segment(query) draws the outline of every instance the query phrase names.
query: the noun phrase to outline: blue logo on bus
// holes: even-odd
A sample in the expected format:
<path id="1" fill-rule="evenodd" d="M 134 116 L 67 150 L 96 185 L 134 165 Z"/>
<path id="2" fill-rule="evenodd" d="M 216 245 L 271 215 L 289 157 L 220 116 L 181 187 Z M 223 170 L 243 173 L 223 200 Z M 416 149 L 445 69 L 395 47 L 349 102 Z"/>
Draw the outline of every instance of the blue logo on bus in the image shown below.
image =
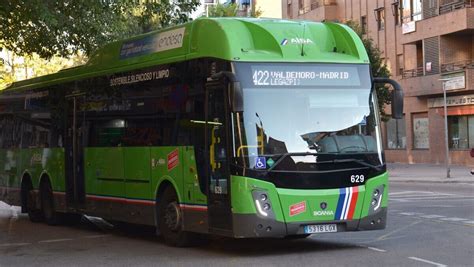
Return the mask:
<path id="1" fill-rule="evenodd" d="M 282 46 L 284 46 L 288 44 L 288 39 L 284 38 L 281 43 Z"/>
<path id="2" fill-rule="evenodd" d="M 266 169 L 266 161 L 265 157 L 257 157 L 255 161 L 255 169 Z"/>

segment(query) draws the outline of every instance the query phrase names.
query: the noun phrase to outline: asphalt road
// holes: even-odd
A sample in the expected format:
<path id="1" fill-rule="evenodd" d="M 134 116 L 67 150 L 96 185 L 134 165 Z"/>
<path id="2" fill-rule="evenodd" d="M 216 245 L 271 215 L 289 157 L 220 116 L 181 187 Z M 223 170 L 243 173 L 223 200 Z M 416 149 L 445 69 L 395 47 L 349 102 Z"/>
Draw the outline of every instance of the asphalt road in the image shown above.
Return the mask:
<path id="1" fill-rule="evenodd" d="M 85 221 L 76 226 L 59 226 L 55 227 L 31 223 L 25 215 L 18 216 L 4 205 L 0 205 L 0 266 L 239 266 L 243 265 L 252 266 L 474 266 L 474 184 L 443 184 L 391 183 L 388 228 L 382 231 L 356 232 L 314 235 L 304 240 L 237 240 L 217 238 L 206 244 L 192 248 L 174 248 L 164 245 L 162 241 L 154 237 L 153 229 L 136 227 L 124 230 L 110 228 L 106 223 L 96 220 L 92 222 Z"/>

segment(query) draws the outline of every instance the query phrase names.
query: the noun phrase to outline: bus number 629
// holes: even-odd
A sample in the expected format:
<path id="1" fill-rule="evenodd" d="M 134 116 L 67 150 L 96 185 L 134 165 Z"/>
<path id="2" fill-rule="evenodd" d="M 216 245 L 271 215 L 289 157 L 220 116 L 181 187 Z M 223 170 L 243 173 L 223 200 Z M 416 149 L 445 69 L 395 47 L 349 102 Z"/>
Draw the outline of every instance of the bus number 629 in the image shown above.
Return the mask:
<path id="1" fill-rule="evenodd" d="M 365 179 L 364 175 L 351 175 L 350 179 L 351 181 L 351 183 L 363 183 Z"/>

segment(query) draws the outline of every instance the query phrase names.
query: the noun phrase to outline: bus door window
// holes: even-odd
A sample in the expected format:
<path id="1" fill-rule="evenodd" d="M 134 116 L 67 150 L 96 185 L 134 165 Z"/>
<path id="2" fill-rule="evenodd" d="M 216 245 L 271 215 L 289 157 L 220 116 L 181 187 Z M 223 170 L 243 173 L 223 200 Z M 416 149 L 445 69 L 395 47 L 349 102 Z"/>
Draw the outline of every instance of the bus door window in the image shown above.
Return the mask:
<path id="1" fill-rule="evenodd" d="M 216 194 L 228 194 L 228 180 L 227 157 L 226 145 L 225 114 L 226 114 L 224 96 L 224 91 L 221 87 L 217 89 L 213 89 L 209 92 L 208 99 L 208 113 L 207 120 L 208 138 L 209 152 L 210 184 L 210 192 Z"/>

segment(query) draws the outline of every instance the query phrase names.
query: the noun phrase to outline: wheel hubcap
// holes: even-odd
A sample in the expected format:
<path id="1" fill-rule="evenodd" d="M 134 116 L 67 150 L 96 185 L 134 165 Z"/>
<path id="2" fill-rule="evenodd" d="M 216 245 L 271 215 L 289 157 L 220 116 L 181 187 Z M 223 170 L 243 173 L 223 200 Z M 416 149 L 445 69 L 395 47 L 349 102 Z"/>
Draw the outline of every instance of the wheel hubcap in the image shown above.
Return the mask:
<path id="1" fill-rule="evenodd" d="M 181 216 L 180 208 L 176 202 L 172 202 L 167 205 L 164 216 L 165 222 L 165 223 L 169 229 L 173 231 L 177 231 L 180 226 Z"/>

